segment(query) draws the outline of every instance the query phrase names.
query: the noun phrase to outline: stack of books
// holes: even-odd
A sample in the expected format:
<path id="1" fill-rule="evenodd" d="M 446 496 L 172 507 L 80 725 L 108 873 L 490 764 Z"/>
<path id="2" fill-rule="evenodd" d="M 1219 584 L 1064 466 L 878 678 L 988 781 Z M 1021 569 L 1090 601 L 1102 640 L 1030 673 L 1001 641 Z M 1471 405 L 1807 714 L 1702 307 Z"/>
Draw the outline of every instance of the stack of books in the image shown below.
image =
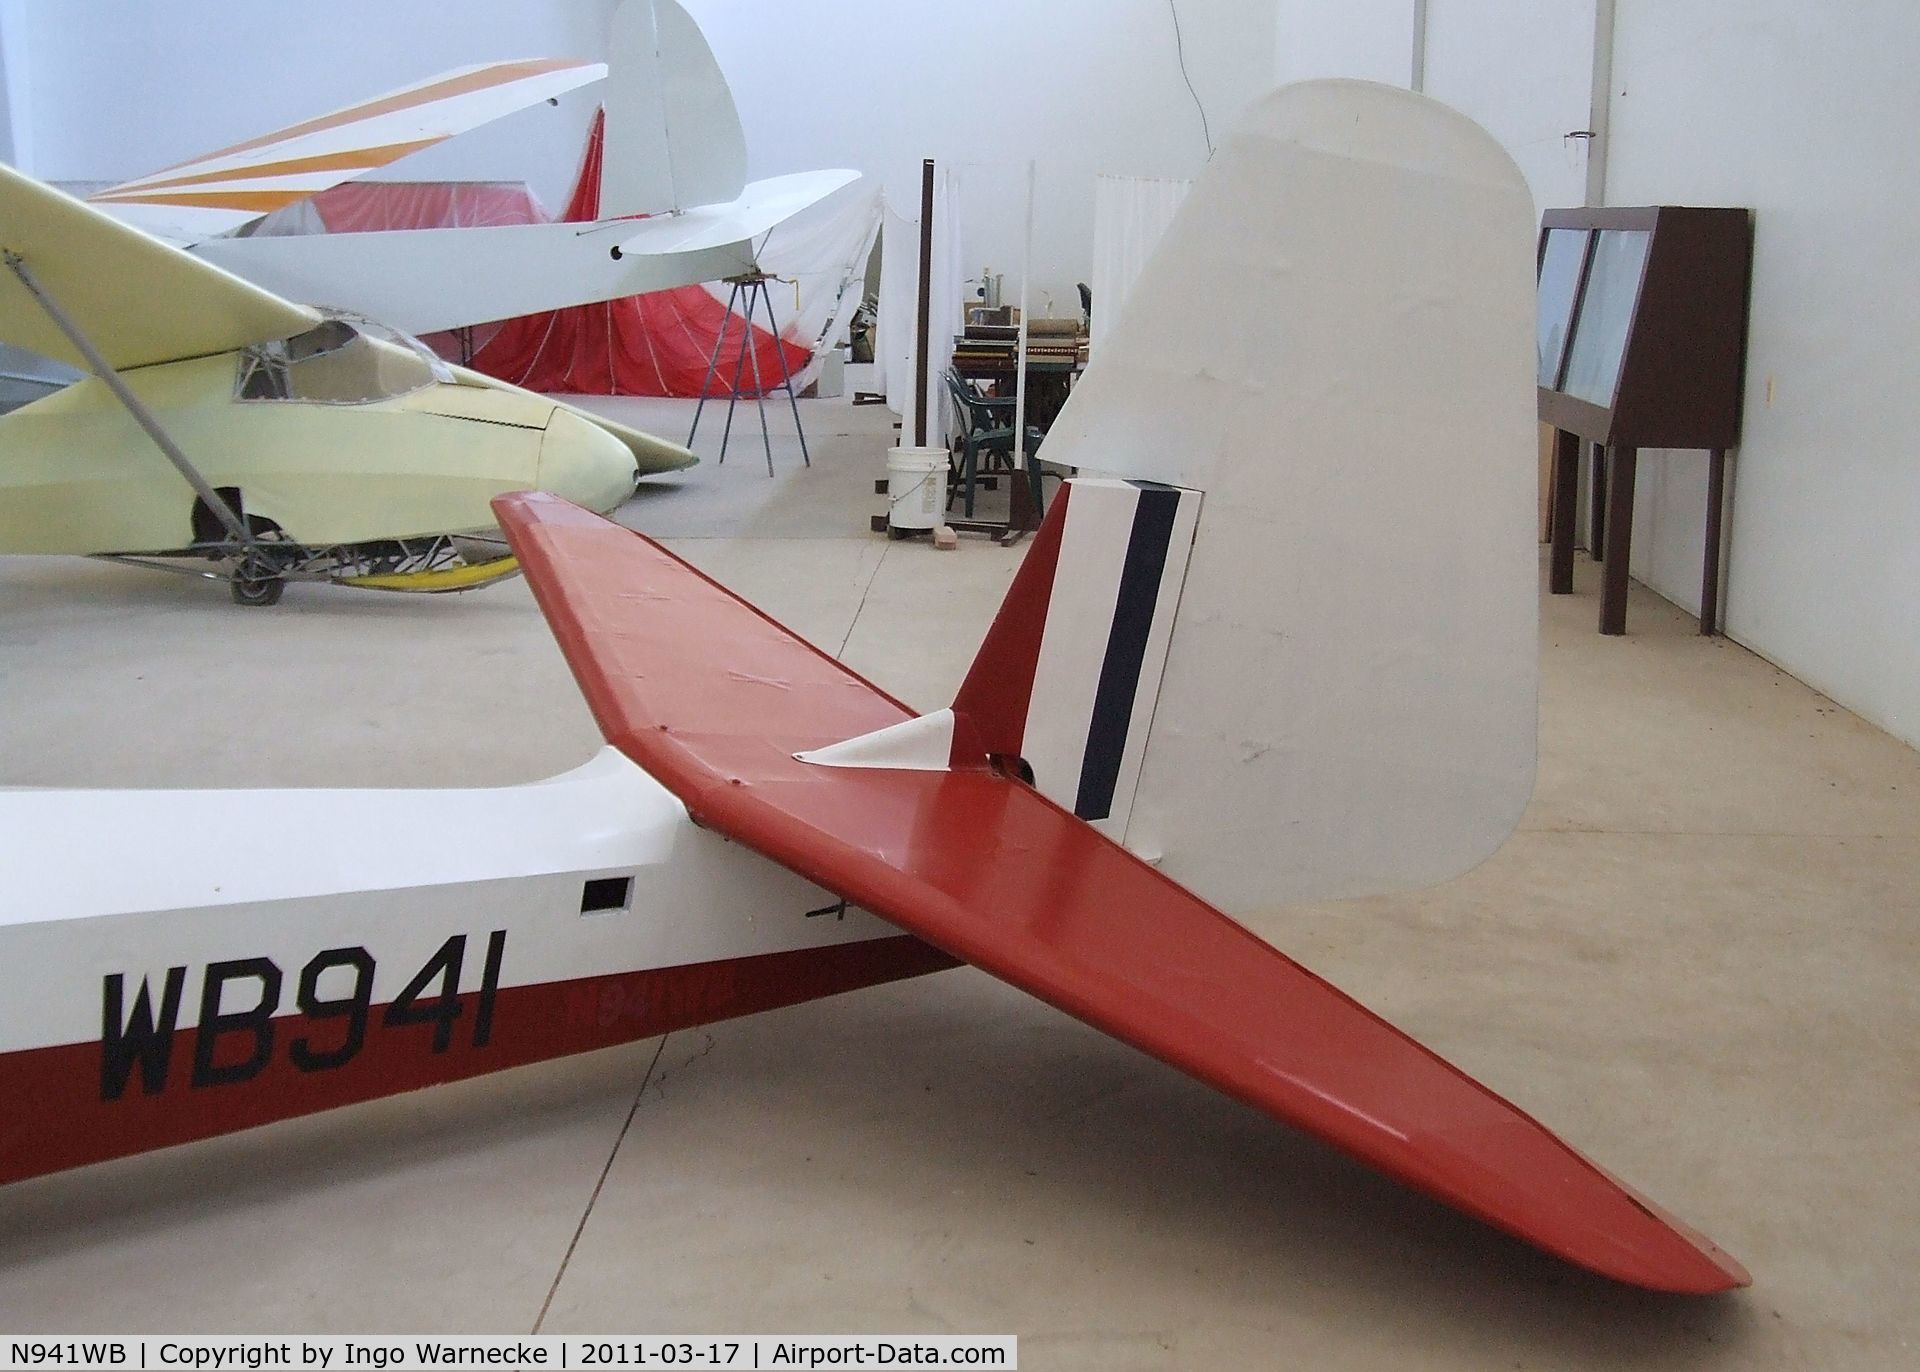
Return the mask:
<path id="1" fill-rule="evenodd" d="M 1015 365 L 1018 349 L 1018 326 L 974 324 L 954 339 L 953 363 L 964 368 L 1011 370 Z M 1029 363 L 1072 363 L 1085 361 L 1086 342 L 1077 319 L 1031 319 L 1028 328 L 1027 351 Z"/>
<path id="2" fill-rule="evenodd" d="M 955 364 L 977 368 L 1003 366 L 1010 369 L 1015 365 L 1018 346 L 1018 327 L 1013 325 L 972 324 L 967 326 L 963 334 L 956 337 L 953 358 Z"/>

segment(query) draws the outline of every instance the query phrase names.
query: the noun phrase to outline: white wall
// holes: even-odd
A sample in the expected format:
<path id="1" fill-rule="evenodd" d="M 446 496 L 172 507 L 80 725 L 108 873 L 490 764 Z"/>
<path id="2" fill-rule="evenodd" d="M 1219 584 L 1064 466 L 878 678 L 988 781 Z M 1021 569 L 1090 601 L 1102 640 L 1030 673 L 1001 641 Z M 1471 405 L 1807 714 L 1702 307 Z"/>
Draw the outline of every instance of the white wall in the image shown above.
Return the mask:
<path id="1" fill-rule="evenodd" d="M 1274 67 L 1275 84 L 1322 77 L 1354 77 L 1405 87 L 1411 84 L 1415 41 L 1413 0 L 1275 0 Z"/>
<path id="2" fill-rule="evenodd" d="M 1839 9 L 1790 0 L 1616 0 L 1605 204 L 1729 204 L 1756 209 L 1756 249 L 1744 441 L 1733 462 L 1724 620 L 1728 634 L 1906 740 L 1920 745 L 1920 462 L 1912 454 L 1920 404 L 1912 373 L 1920 348 L 1920 271 L 1915 259 L 1920 187 L 1911 172 L 1920 98 L 1910 67 L 1920 48 L 1920 7 L 1909 0 L 1869 0 Z M 1508 147 L 1527 174 L 1540 207 L 1581 203 L 1585 192 L 1584 149 L 1557 136 L 1588 124 L 1595 0 L 1428 0 L 1424 88 L 1480 120 Z M 1348 7 L 1279 0 L 1275 71 L 1283 78 L 1338 73 L 1409 83 L 1415 0 L 1366 0 Z M 1698 608 L 1705 509 L 1705 457 L 1648 451 L 1640 461 L 1632 573 L 1691 612 Z"/>
<path id="3" fill-rule="evenodd" d="M 1009 298 L 1019 262 L 1021 163 L 1037 159 L 1034 310 L 1044 307 L 1039 291 L 1052 292 L 1056 313 L 1078 313 L 1074 282 L 1090 278 L 1094 177 L 1101 172 L 1190 178 L 1208 158 L 1201 122 L 1176 60 L 1172 11 L 1167 0 L 852 0 L 791 0 L 779 5 L 743 5 L 734 0 L 684 0 L 709 38 L 740 104 L 754 176 L 825 164 L 851 166 L 880 178 L 891 200 L 916 214 L 922 157 L 970 164 L 964 187 L 968 273 L 988 264 L 1006 273 Z M 1217 141 L 1240 107 L 1272 86 L 1273 0 L 1177 0 L 1188 69 Z"/>
<path id="4" fill-rule="evenodd" d="M 1594 23 L 1593 0 L 1428 0 L 1421 89 L 1476 119 L 1506 147 L 1528 179 L 1538 208 L 1583 203 L 1588 143 L 1565 134 L 1587 128 L 1590 114 Z M 1275 73 L 1276 83 L 1330 76 L 1354 77 L 1407 87 L 1416 80 L 1416 6 L 1414 0 L 1357 0 L 1333 7 L 1322 0 L 1276 0 Z"/>
<path id="5" fill-rule="evenodd" d="M 23 71 L 26 57 L 25 25 L 22 18 L 20 0 L 0 0 L 0 162 L 30 170 L 28 130 L 24 120 L 24 95 L 17 72 Z"/>
<path id="6" fill-rule="evenodd" d="M 1423 90 L 1474 118 L 1503 144 L 1526 175 L 1538 210 L 1582 204 L 1585 198 L 1588 142 L 1566 134 L 1587 129 L 1590 121 L 1594 28 L 1594 0 L 1429 0 Z"/>
<path id="7" fill-rule="evenodd" d="M 1915 255 L 1920 206 L 1912 138 L 1920 107 L 1912 62 L 1920 50 L 1920 7 L 1907 0 L 1863 0 L 1839 10 L 1788 0 L 1619 0 L 1616 23 L 1608 202 L 1748 205 L 1756 209 L 1756 252 L 1744 440 L 1735 459 L 1726 613 L 1729 634 L 1902 738 L 1920 744 L 1920 464 L 1914 453 L 1920 422 L 1920 269 Z M 1642 457 L 1634 573 L 1680 604 L 1697 609 L 1705 466 L 1698 454 Z"/>
<path id="8" fill-rule="evenodd" d="M 1023 159 L 1037 158 L 1035 310 L 1049 291 L 1059 313 L 1078 311 L 1074 283 L 1090 276 L 1093 182 L 1099 172 L 1190 178 L 1209 155 L 1200 119 L 1177 64 L 1170 0 L 979 0 L 963 7 L 938 0 L 792 0 L 777 6 L 687 0 L 736 91 L 755 177 L 821 166 L 850 166 L 877 176 L 913 212 L 922 156 L 971 164 L 963 190 L 970 273 L 989 263 L 1015 286 L 1022 222 Z M 541 54 L 601 58 L 611 0 L 337 0 L 305 5 L 240 4 L 230 0 L 171 0 L 167 5 L 129 5 L 116 0 L 65 0 L 18 6 L 32 57 L 23 94 L 35 123 L 34 172 L 53 181 L 107 181 L 133 176 L 464 63 Z M 524 178 L 555 209 L 570 186 L 594 99 L 588 94 L 538 108 L 397 165 L 386 176 Z M 1272 85 L 1273 0 L 1177 0 L 1188 70 L 1216 139 L 1241 107 Z"/>
<path id="9" fill-rule="evenodd" d="M 338 0 L 302 5 L 235 3 L 231 0 L 171 0 L 165 5 L 132 5 L 109 0 L 59 0 L 55 3 L 11 4 L 0 38 L 23 44 L 29 58 L 8 72 L 31 123 L 30 171 L 54 181 L 113 181 L 144 173 L 468 63 L 535 56 L 604 57 L 609 0 L 538 4 L 515 0 Z M 395 164 L 391 177 L 525 179 L 555 209 L 570 189 L 596 96 L 575 93 L 555 108 L 541 105 L 461 140 Z"/>
<path id="10" fill-rule="evenodd" d="M 20 160 L 15 149 L 10 91 L 4 44 L 4 15 L 0 15 L 0 162 L 18 166 Z"/>

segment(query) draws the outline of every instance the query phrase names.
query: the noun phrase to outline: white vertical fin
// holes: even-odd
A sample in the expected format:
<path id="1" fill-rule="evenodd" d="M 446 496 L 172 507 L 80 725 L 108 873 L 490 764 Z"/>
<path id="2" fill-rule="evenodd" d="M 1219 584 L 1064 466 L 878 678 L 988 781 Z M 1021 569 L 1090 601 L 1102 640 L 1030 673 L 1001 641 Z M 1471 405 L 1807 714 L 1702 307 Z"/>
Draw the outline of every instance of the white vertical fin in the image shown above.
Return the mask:
<path id="1" fill-rule="evenodd" d="M 1140 771 L 1200 506 L 1199 492 L 1150 483 L 1080 477 L 1072 484 L 1027 714 L 1023 755 L 1041 792 L 1117 839 L 1124 833 Z"/>
<path id="2" fill-rule="evenodd" d="M 1045 456 L 1053 463 L 1200 488 L 1206 498 L 1125 843 L 1164 856 L 1164 870 L 1229 911 L 1415 887 L 1458 875 L 1492 852 L 1514 828 L 1532 790 L 1536 720 L 1537 584 L 1532 204 L 1523 178 L 1499 145 L 1468 119 L 1421 95 L 1366 83 L 1334 80 L 1286 88 L 1249 109 L 1193 189 L 1049 435 Z"/>
<path id="3" fill-rule="evenodd" d="M 726 81 L 697 23 L 673 0 L 624 0 L 613 15 L 609 46 L 609 76 L 606 89 L 606 137 L 599 211 L 602 219 L 674 211 L 736 200 L 746 185 L 747 156 L 738 113 Z"/>

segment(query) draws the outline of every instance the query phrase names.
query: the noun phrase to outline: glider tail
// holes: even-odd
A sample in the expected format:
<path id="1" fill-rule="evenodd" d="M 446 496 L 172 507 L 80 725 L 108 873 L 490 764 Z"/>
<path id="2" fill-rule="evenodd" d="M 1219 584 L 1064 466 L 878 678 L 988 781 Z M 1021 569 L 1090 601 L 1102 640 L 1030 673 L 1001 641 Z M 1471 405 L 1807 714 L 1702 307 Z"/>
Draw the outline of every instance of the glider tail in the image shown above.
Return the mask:
<path id="1" fill-rule="evenodd" d="M 684 803 L 690 818 L 847 901 L 1450 1204 L 1591 1269 L 1661 1290 L 1716 1292 L 1748 1280 L 1736 1262 L 1614 1181 L 1537 1122 L 1248 932 L 1231 912 L 1441 881 L 1497 847 L 1525 804 L 1534 770 L 1535 645 L 1532 201 L 1513 161 L 1478 127 L 1418 95 L 1361 82 L 1298 85 L 1252 105 L 1201 175 L 1048 434 L 1047 460 L 1082 472 L 1055 501 L 950 711 L 915 713 L 644 538 L 535 492 L 501 496 L 494 507 L 607 738 Z"/>
<path id="2" fill-rule="evenodd" d="M 1226 912 L 1418 889 L 1470 870 L 1511 834 L 1531 794 L 1535 763 L 1537 628 L 1530 197 L 1512 160 L 1469 120 L 1435 105 L 1353 82 L 1301 85 L 1256 108 L 1179 208 L 1047 434 L 1046 461 L 1100 477 L 1074 481 L 1040 537 L 956 703 L 999 754 L 1026 760 L 1039 790 Z"/>
<path id="3" fill-rule="evenodd" d="M 626 0 L 614 11 L 609 38 L 609 76 L 606 89 L 606 155 L 602 165 L 600 217 L 611 218 L 653 214 L 727 202 L 741 195 L 746 185 L 747 155 L 741 123 L 730 89 L 700 28 L 675 0 Z"/>

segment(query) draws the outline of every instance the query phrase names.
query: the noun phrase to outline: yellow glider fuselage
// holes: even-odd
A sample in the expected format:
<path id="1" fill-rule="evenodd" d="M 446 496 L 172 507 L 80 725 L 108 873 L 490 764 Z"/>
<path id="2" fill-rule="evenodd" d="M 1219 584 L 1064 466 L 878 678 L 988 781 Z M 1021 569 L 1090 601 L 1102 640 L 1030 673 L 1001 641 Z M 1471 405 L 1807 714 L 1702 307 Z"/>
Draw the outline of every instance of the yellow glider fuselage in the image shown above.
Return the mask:
<path id="1" fill-rule="evenodd" d="M 215 488 L 237 489 L 248 518 L 270 520 L 291 540 L 313 547 L 494 529 L 490 498 L 505 491 L 542 488 L 604 513 L 630 497 L 639 465 L 632 444 L 560 404 L 516 388 L 435 380 L 366 402 L 245 396 L 248 354 L 228 353 L 125 370 L 122 377 Z M 0 552 L 43 554 L 157 553 L 183 550 L 195 543 L 195 494 L 99 379 L 92 377 L 0 418 Z"/>

